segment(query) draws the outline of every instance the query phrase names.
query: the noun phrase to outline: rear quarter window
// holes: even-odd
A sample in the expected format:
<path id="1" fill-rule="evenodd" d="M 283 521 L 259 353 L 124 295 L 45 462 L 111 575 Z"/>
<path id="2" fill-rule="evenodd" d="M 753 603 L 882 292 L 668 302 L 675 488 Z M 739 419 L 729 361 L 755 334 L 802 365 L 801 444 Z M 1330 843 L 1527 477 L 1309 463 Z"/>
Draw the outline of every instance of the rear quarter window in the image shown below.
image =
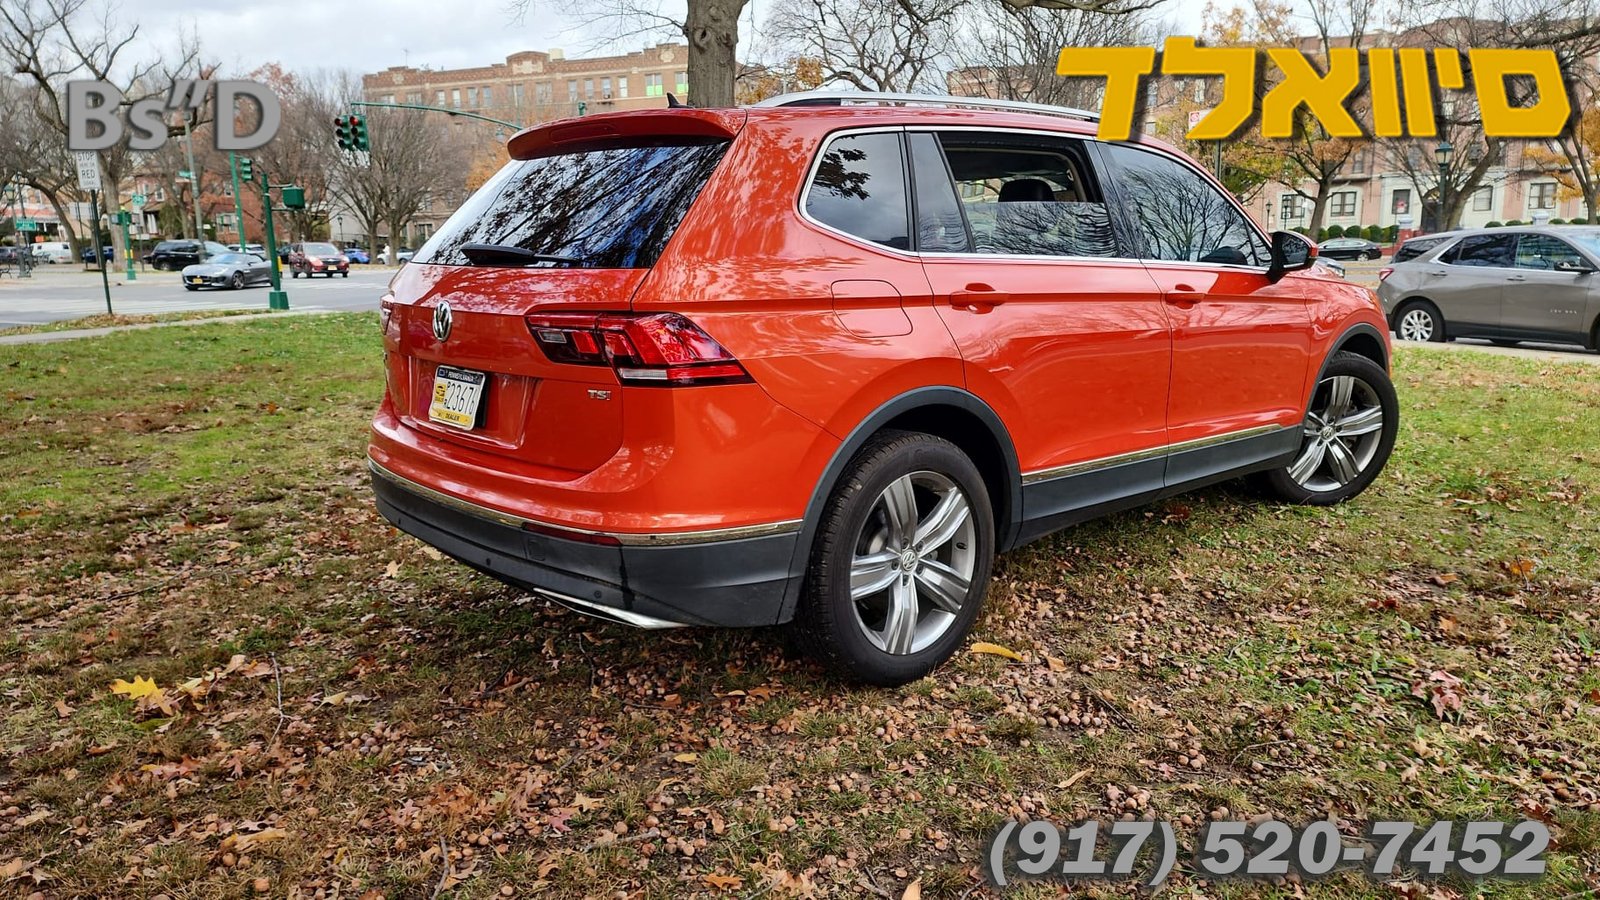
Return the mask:
<path id="1" fill-rule="evenodd" d="M 684 143 L 651 142 L 648 146 L 612 147 L 510 162 L 481 188 L 418 250 L 413 262 L 450 265 L 469 264 L 460 247 L 472 243 L 508 245 L 542 255 L 571 258 L 579 268 L 647 268 L 653 265 L 725 152 L 727 140 Z"/>
<path id="2" fill-rule="evenodd" d="M 1394 254 L 1391 262 L 1402 262 L 1417 258 L 1429 252 L 1443 242 L 1442 237 L 1432 239 L 1414 239 L 1403 244 Z"/>

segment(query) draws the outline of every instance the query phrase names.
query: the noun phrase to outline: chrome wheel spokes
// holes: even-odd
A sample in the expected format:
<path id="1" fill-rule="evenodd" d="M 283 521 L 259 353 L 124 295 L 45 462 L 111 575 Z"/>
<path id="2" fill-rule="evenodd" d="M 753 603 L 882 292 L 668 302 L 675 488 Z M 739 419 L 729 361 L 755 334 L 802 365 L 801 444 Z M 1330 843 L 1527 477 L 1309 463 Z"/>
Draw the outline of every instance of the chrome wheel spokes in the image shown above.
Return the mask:
<path id="1" fill-rule="evenodd" d="M 869 641 L 881 650 L 898 656 L 922 651 L 947 633 L 967 602 L 976 562 L 976 536 L 969 499 L 959 486 L 943 474 L 921 470 L 896 479 L 876 499 L 856 540 L 850 568 L 851 597 L 858 624 Z"/>
<path id="2" fill-rule="evenodd" d="M 1288 468 L 1288 474 L 1296 483 L 1308 490 L 1322 492 L 1336 490 L 1356 480 L 1372 462 L 1382 437 L 1385 413 L 1377 393 L 1367 382 L 1355 376 L 1337 375 L 1325 379 L 1319 384 L 1304 426 L 1302 450 Z"/>
<path id="3" fill-rule="evenodd" d="M 1399 330 L 1400 336 L 1403 340 L 1427 342 L 1433 339 L 1435 324 L 1433 317 L 1423 309 L 1417 308 L 1409 311 L 1401 318 Z"/>

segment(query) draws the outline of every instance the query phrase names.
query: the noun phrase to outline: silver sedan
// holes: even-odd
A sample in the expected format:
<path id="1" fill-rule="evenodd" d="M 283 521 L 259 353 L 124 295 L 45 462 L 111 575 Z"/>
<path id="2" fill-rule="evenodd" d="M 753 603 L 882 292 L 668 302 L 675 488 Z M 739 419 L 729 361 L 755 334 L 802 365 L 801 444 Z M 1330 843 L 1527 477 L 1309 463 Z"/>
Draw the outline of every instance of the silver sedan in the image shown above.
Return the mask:
<path id="1" fill-rule="evenodd" d="M 247 253 L 225 253 L 215 255 L 203 262 L 185 267 L 181 273 L 181 280 L 187 290 L 194 291 L 204 287 L 240 289 L 252 284 L 270 283 L 271 277 L 270 263 L 259 256 Z"/>

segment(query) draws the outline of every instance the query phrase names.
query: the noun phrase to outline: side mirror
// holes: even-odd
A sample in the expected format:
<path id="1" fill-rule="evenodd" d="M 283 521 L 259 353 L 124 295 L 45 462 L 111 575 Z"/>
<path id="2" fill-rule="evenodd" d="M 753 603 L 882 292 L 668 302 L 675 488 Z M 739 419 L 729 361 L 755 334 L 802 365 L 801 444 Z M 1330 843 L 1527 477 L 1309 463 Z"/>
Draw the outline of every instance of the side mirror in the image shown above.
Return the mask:
<path id="1" fill-rule="evenodd" d="M 1276 281 L 1288 272 L 1303 270 L 1312 266 L 1316 257 L 1316 245 L 1309 239 L 1296 233 L 1287 231 L 1276 231 L 1271 234 L 1271 262 L 1267 272 L 1269 279 Z"/>
<path id="2" fill-rule="evenodd" d="M 1594 268 L 1583 263 L 1570 260 L 1560 260 L 1555 263 L 1554 267 L 1555 271 L 1565 272 L 1579 274 L 1588 274 L 1596 271 Z"/>

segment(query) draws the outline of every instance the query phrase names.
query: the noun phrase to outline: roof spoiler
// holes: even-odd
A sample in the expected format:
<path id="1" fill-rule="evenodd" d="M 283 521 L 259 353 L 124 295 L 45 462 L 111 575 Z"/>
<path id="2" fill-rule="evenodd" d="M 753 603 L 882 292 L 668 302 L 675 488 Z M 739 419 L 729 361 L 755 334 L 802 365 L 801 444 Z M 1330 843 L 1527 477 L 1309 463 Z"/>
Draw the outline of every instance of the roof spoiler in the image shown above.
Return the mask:
<path id="1" fill-rule="evenodd" d="M 698 109 L 687 107 L 678 107 L 603 114 L 563 119 L 525 129 L 508 140 L 510 158 L 521 160 L 566 153 L 626 146 L 664 139 L 732 139 L 744 125 L 749 113 L 742 109 Z"/>

